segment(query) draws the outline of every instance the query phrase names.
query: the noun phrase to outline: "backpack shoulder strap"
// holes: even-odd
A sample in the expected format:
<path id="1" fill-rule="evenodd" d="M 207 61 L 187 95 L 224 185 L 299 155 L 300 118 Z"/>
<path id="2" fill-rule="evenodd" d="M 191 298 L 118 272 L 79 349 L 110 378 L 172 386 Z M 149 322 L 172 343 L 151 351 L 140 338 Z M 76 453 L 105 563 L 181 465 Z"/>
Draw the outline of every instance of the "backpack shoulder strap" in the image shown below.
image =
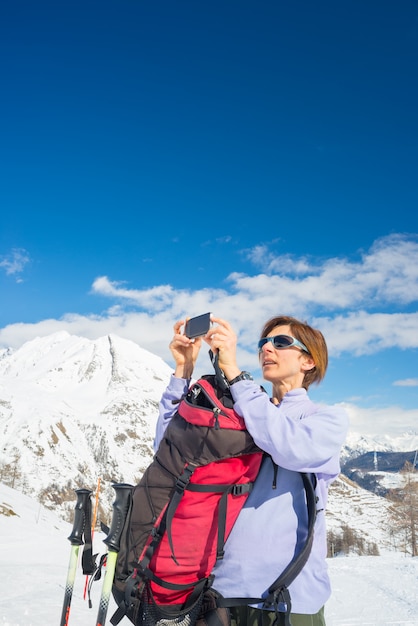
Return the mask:
<path id="1" fill-rule="evenodd" d="M 304 473 L 300 472 L 304 485 L 306 496 L 308 516 L 308 528 L 306 540 L 302 549 L 293 559 L 277 579 L 273 582 L 268 591 L 268 595 L 264 602 L 266 606 L 274 603 L 274 597 L 277 591 L 284 587 L 288 587 L 299 574 L 305 565 L 311 552 L 314 534 L 314 527 L 316 519 L 316 506 L 317 500 L 315 492 L 316 484 L 316 478 L 315 474 Z"/>
<path id="2" fill-rule="evenodd" d="M 224 607 L 228 607 L 263 603 L 263 608 L 275 611 L 277 618 L 276 626 L 290 626 L 291 599 L 288 587 L 300 573 L 307 561 L 312 548 L 314 533 L 314 527 L 316 519 L 316 510 L 317 498 L 315 492 L 317 481 L 315 474 L 300 472 L 306 494 L 306 498 L 308 517 L 308 527 L 306 540 L 301 550 L 292 560 L 279 576 L 270 586 L 268 590 L 268 595 L 264 598 L 224 598 L 218 594 L 217 601 L 218 606 Z"/>

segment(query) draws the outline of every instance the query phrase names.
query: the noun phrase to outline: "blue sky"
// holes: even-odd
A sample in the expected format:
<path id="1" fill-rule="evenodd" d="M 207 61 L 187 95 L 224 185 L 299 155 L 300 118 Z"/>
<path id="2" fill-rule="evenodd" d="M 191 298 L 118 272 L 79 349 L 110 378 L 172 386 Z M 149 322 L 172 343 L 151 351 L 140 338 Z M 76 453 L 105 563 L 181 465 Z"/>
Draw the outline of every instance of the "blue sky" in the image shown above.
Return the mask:
<path id="1" fill-rule="evenodd" d="M 232 322 L 240 336 L 240 365 L 257 372 L 255 345 L 263 322 L 276 312 L 296 315 L 322 329 L 328 341 L 331 359 L 327 380 L 312 393 L 315 400 L 350 404 L 355 428 L 418 428 L 418 84 L 418 7 L 415 1 L 302 1 L 192 0 L 44 1 L 15 0 L 0 6 L 1 101 L 0 184 L 0 346 L 17 348 L 26 340 L 62 329 L 93 338 L 112 332 L 131 339 L 170 362 L 168 346 L 174 319 L 210 310 Z M 205 353 L 199 367 L 208 370 Z"/>

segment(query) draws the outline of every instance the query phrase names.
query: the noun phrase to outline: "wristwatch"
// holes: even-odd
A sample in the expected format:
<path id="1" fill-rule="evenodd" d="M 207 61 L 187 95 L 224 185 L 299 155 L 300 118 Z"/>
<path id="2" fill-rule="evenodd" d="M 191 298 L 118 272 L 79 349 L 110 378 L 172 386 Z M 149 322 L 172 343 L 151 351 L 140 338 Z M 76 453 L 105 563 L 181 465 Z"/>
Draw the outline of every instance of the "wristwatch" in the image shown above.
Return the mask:
<path id="1" fill-rule="evenodd" d="M 253 380 L 253 379 L 252 375 L 248 372 L 246 371 L 242 371 L 239 375 L 232 379 L 233 380 L 228 381 L 230 386 L 239 381 L 244 380 Z"/>

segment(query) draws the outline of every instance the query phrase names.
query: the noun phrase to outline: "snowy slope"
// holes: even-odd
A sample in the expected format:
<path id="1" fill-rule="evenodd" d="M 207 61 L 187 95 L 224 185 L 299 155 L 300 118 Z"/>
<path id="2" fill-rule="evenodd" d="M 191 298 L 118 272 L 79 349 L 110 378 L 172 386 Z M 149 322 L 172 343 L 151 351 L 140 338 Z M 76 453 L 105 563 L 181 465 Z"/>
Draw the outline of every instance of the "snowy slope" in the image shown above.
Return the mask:
<path id="1" fill-rule="evenodd" d="M 0 579 L 0 625 L 5 626 L 43 626 L 60 623 L 64 590 L 67 574 L 70 546 L 67 538 L 71 532 L 72 524 L 67 523 L 32 499 L 0 483 L 0 552 L 1 556 Z M 345 557 L 328 560 L 333 589 L 333 594 L 326 608 L 327 626 L 418 626 L 418 558 L 404 557 L 397 552 L 379 557 Z M 85 578 L 78 567 L 70 615 L 70 626 L 95 626 L 102 581 L 96 582 L 92 593 L 93 608 L 89 609 L 83 597 Z M 104 552 L 103 535 L 96 533 L 94 540 L 94 551 Z M 115 607 L 113 600 L 108 608 L 107 624 Z M 127 626 L 131 623 L 125 619 L 120 626 Z"/>
<path id="2" fill-rule="evenodd" d="M 329 493 L 329 500 L 327 508 L 327 530 L 339 531 L 342 521 L 358 533 L 363 538 L 365 545 L 376 543 L 380 554 L 384 554 L 394 549 L 391 536 L 388 527 L 388 510 L 390 505 L 389 501 L 360 487 L 342 474 L 331 486 Z"/>
<path id="3" fill-rule="evenodd" d="M 60 623 L 62 605 L 70 552 L 70 544 L 67 538 L 71 532 L 72 524 L 67 523 L 35 501 L 0 483 L 0 550 L 1 556 L 0 579 L 0 625 L 5 626 L 43 626 Z M 85 579 L 80 568 L 77 573 L 71 612 L 71 625 L 90 623 L 95 624 L 95 617 L 83 598 Z M 104 552 L 103 536 L 95 535 L 95 549 Z M 97 597 L 101 590 L 95 587 L 94 602 L 97 612 Z"/>

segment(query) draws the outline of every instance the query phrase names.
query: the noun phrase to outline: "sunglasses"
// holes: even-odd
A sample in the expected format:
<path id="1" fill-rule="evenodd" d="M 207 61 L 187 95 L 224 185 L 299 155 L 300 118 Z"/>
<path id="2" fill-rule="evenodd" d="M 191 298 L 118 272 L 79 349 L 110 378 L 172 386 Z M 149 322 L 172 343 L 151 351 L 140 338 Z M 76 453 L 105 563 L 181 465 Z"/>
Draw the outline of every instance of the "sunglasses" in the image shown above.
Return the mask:
<path id="1" fill-rule="evenodd" d="M 258 344 L 258 348 L 259 352 L 266 343 L 271 342 L 276 349 L 284 349 L 292 347 L 296 347 L 309 354 L 309 352 L 305 345 L 295 338 L 287 335 L 278 335 L 271 337 L 265 337 L 259 340 Z"/>

